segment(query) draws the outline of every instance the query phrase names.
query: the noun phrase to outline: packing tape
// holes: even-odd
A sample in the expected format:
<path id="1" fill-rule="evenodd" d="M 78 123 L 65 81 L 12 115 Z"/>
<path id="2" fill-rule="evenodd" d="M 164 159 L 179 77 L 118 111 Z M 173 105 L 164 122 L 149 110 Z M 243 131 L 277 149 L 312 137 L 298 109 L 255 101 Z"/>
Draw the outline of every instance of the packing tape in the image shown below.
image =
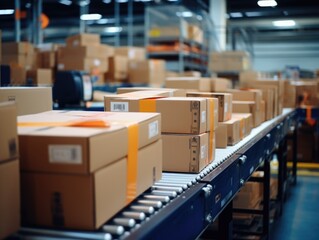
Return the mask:
<path id="1" fill-rule="evenodd" d="M 127 161 L 128 159 L 127 168 L 127 198 L 126 200 L 127 204 L 134 200 L 137 194 L 137 183 L 138 161 L 138 145 L 139 129 L 138 124 L 133 124 L 128 126 L 128 154 Z"/>
<path id="2" fill-rule="evenodd" d="M 96 119 L 94 120 L 84 120 L 80 121 L 64 122 L 18 122 L 18 127 L 87 127 L 102 128 L 106 128 L 110 127 L 110 124 L 106 121 Z"/>
<path id="3" fill-rule="evenodd" d="M 214 118 L 217 116 L 214 116 L 215 103 L 214 103 L 213 99 L 209 99 L 208 97 L 209 107 L 211 108 L 209 112 L 210 122 L 209 121 L 210 127 L 209 140 L 208 157 L 208 162 L 212 161 L 213 157 L 212 155 L 213 153 L 213 141 L 214 127 Z"/>
<path id="4" fill-rule="evenodd" d="M 139 101 L 139 111 L 142 112 L 156 112 L 156 99 L 143 99 Z"/>

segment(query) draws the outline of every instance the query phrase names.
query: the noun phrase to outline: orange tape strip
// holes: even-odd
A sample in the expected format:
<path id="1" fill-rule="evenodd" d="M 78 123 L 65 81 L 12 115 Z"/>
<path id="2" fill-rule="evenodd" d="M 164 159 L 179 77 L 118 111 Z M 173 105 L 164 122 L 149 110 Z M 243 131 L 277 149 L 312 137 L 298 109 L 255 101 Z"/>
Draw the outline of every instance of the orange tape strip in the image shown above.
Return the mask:
<path id="1" fill-rule="evenodd" d="M 20 122 L 18 123 L 18 127 L 88 127 L 101 128 L 105 128 L 110 127 L 110 124 L 108 122 L 101 120 L 84 120 L 84 121 L 64 122 Z"/>
<path id="2" fill-rule="evenodd" d="M 138 124 L 135 124 L 128 126 L 128 155 L 127 160 L 128 158 L 127 171 L 127 203 L 129 203 L 134 200 L 137 194 L 137 183 L 138 161 L 138 133 L 139 127 L 138 129 Z"/>
<path id="3" fill-rule="evenodd" d="M 315 121 L 316 120 L 312 119 L 312 106 L 306 106 L 306 119 L 307 123 L 311 125 L 312 127 L 315 123 Z"/>
<path id="4" fill-rule="evenodd" d="M 139 101 L 139 111 L 142 112 L 156 112 L 156 99 L 143 99 Z"/>
<path id="5" fill-rule="evenodd" d="M 211 162 L 213 159 L 213 141 L 214 127 L 214 118 L 217 116 L 214 116 L 214 111 L 215 105 L 213 99 L 208 99 L 209 105 L 208 107 L 210 108 L 209 111 L 210 123 L 209 121 L 210 127 L 209 140 L 208 157 L 208 162 Z"/>

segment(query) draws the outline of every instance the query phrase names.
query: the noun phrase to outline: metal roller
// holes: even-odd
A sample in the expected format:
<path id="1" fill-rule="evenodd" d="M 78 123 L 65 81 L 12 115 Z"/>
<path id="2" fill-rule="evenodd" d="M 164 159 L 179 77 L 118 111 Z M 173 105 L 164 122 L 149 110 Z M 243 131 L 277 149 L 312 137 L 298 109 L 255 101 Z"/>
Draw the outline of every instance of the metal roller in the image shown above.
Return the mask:
<path id="1" fill-rule="evenodd" d="M 158 200 L 162 202 L 167 203 L 171 200 L 170 199 L 168 196 L 163 196 L 153 195 L 147 194 L 149 195 L 143 195 L 143 198 L 154 200 Z"/>
<path id="2" fill-rule="evenodd" d="M 184 189 L 185 191 L 188 187 L 187 184 L 171 183 L 158 182 L 153 185 L 158 186 L 165 186 L 176 187 L 180 187 Z"/>
<path id="3" fill-rule="evenodd" d="M 161 201 L 147 200 L 138 200 L 137 202 L 141 204 L 151 206 L 158 209 L 162 207 L 163 205 Z"/>
<path id="4" fill-rule="evenodd" d="M 123 217 L 135 219 L 134 220 L 142 221 L 145 220 L 146 216 L 144 212 L 137 212 L 129 211 L 126 211 L 122 212 Z"/>
<path id="5" fill-rule="evenodd" d="M 183 192 L 183 188 L 179 187 L 162 186 L 154 186 L 153 184 L 152 189 L 153 190 L 161 190 L 174 191 L 180 194 L 181 193 Z"/>
<path id="6" fill-rule="evenodd" d="M 176 191 L 172 191 L 156 190 L 152 190 L 152 194 L 156 195 L 167 196 L 173 198 L 174 198 L 178 195 Z"/>
<path id="7" fill-rule="evenodd" d="M 123 226 L 109 225 L 104 225 L 102 228 L 102 230 L 109 233 L 113 235 L 121 235 L 123 234 L 125 230 Z"/>
<path id="8" fill-rule="evenodd" d="M 155 211 L 155 209 L 151 206 L 134 205 L 133 205 L 131 205 L 130 208 L 131 209 L 133 210 L 142 212 L 148 215 L 153 214 Z"/>
<path id="9" fill-rule="evenodd" d="M 122 225 L 122 226 L 131 228 L 135 226 L 136 223 L 134 219 L 130 218 L 114 218 L 113 221 L 115 224 Z"/>
<path id="10" fill-rule="evenodd" d="M 178 179 L 163 179 L 155 183 L 173 183 L 184 184 L 188 186 L 189 187 L 193 185 L 194 183 L 191 181 L 182 180 Z"/>

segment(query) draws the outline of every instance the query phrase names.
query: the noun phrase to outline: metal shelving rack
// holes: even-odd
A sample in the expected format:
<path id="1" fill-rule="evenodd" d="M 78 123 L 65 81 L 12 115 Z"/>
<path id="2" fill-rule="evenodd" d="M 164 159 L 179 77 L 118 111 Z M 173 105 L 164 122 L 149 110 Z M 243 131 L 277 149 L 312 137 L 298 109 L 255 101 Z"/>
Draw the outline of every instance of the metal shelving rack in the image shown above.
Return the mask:
<path id="1" fill-rule="evenodd" d="M 209 50 L 208 37 L 206 34 L 208 32 L 207 28 L 209 28 L 206 21 L 202 21 L 203 17 L 194 13 L 182 6 L 177 6 L 173 5 L 167 6 L 151 6 L 146 8 L 145 13 L 145 47 L 152 45 L 171 44 L 175 42 L 179 44 L 179 49 L 172 51 L 157 51 L 148 53 L 148 58 L 163 59 L 167 61 L 166 69 L 171 71 L 182 72 L 186 70 L 192 70 L 199 71 L 205 75 L 208 73 L 208 54 Z M 202 29 L 204 35 L 203 42 L 199 42 L 189 39 L 184 35 L 185 31 L 183 27 L 183 22 L 194 24 Z M 149 33 L 153 27 L 163 27 L 172 26 L 179 30 L 180 35 L 170 36 L 155 36 Z M 191 17 L 183 17 L 183 13 L 187 13 L 191 14 Z M 189 52 L 184 49 L 183 50 L 183 44 L 190 48 Z M 192 48 L 197 48 L 199 52 L 192 51 Z"/>
<path id="2" fill-rule="evenodd" d="M 215 161 L 209 165 L 198 174 L 164 173 L 162 179 L 156 183 L 148 190 L 99 229 L 91 232 L 54 230 L 35 228 L 21 228 L 19 232 L 12 237 L 16 239 L 41 239 L 45 238 L 56 239 L 178 239 L 195 239 L 213 222 L 218 218 L 222 226 L 219 230 L 219 239 L 232 239 L 232 199 L 254 172 L 263 164 L 265 171 L 265 186 L 269 186 L 269 159 L 273 152 L 281 148 L 282 144 L 286 144 L 286 139 L 291 127 L 295 125 L 298 116 L 294 109 L 284 109 L 284 113 L 252 130 L 251 134 L 234 146 L 223 149 L 216 149 Z M 291 182 L 287 177 L 287 171 L 284 154 L 279 154 L 279 172 L 282 183 L 278 185 L 278 192 L 282 194 L 285 189 L 284 186 Z M 265 190 L 264 204 L 268 206 L 263 216 L 265 227 L 263 234 L 267 240 L 269 231 L 269 188 Z M 296 171 L 292 177 L 296 181 Z M 296 169 L 296 160 L 292 166 Z"/>

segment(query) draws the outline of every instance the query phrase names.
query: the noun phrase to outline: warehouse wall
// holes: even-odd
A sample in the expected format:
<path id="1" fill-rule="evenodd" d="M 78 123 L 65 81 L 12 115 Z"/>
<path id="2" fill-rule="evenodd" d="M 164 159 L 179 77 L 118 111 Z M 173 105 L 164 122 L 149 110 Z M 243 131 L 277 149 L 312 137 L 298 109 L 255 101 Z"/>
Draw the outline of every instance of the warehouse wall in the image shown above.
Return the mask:
<path id="1" fill-rule="evenodd" d="M 317 43 L 302 42 L 296 43 L 291 43 L 258 43 L 253 45 L 254 52 L 253 63 L 253 68 L 257 70 L 264 71 L 275 71 L 284 69 L 288 65 L 298 65 L 301 69 L 310 70 L 314 70 L 319 69 L 319 42 Z"/>

